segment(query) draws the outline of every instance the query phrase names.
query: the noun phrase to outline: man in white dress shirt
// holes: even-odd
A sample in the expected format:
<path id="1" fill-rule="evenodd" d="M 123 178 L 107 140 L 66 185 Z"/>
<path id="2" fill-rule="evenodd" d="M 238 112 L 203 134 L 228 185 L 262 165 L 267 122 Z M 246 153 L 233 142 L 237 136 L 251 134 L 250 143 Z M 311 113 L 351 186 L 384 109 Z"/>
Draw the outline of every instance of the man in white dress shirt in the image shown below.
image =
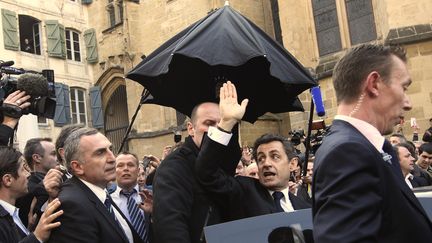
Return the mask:
<path id="1" fill-rule="evenodd" d="M 134 153 L 124 152 L 116 157 L 116 176 L 117 188 L 111 195 L 114 202 L 118 205 L 120 209 L 129 221 L 134 227 L 137 232 L 144 241 L 144 242 L 148 242 L 149 222 L 149 215 L 146 215 L 139 205 L 141 204 L 142 200 L 139 194 L 141 190 L 137 184 L 139 172 L 139 162 L 138 158 Z"/>

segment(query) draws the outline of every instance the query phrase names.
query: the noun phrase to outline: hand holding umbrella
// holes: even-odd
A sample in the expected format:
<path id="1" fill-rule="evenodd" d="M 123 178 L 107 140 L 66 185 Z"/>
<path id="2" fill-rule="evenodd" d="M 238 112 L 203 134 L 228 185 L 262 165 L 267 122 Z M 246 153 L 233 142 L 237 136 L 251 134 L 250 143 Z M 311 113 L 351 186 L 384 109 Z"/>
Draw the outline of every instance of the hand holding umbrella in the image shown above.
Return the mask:
<path id="1" fill-rule="evenodd" d="M 220 97 L 219 108 L 221 116 L 221 120 L 218 124 L 218 127 L 227 132 L 231 132 L 232 128 L 236 125 L 238 121 L 240 121 L 245 113 L 247 105 L 249 101 L 248 99 L 244 99 L 239 105 L 238 100 L 237 93 L 235 85 L 229 81 L 228 82 L 223 84 L 223 85 L 220 89 Z"/>

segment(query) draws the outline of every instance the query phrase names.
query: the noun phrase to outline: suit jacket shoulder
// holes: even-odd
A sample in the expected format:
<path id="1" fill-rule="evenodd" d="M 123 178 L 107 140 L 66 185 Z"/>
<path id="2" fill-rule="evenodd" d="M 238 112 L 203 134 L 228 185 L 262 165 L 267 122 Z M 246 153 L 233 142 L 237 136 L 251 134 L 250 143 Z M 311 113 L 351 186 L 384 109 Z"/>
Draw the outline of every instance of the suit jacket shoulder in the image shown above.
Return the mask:
<path id="1" fill-rule="evenodd" d="M 105 242 L 128 242 L 124 234 L 116 221 L 110 216 L 108 211 L 103 204 L 89 188 L 76 177 L 71 177 L 62 187 L 59 196 L 61 203 L 60 209 L 64 211 L 63 215 L 58 218 L 61 223 L 61 226 L 53 230 L 49 242 L 57 243 L 76 242 L 88 243 Z M 81 227 L 85 225 L 85 229 Z"/>
<path id="2" fill-rule="evenodd" d="M 313 188 L 313 210 L 314 236 L 320 242 L 335 242 L 343 238 L 345 242 L 358 242 L 362 241 L 379 242 L 423 242 L 432 235 L 432 224 L 423 211 L 416 198 L 403 181 L 395 172 L 391 164 L 383 160 L 382 155 L 362 134 L 349 124 L 343 121 L 335 120 L 328 135 L 324 139 L 316 154 L 314 165 Z"/>

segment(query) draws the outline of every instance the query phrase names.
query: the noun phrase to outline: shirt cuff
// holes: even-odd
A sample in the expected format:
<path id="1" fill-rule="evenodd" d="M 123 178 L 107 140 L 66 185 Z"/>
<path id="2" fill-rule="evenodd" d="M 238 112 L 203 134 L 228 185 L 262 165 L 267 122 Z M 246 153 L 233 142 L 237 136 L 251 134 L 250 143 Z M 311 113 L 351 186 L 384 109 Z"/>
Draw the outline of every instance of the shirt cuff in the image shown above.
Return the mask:
<path id="1" fill-rule="evenodd" d="M 232 136 L 232 133 L 227 133 L 220 130 L 216 127 L 210 126 L 208 130 L 208 137 L 212 140 L 220 144 L 227 146 Z"/>

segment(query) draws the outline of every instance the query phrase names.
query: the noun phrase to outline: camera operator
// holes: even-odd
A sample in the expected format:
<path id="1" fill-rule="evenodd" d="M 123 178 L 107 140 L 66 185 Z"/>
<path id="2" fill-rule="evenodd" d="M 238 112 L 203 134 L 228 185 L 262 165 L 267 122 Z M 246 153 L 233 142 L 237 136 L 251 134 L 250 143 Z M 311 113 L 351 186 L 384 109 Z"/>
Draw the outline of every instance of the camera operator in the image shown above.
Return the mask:
<path id="1" fill-rule="evenodd" d="M 10 94 L 2 101 L 0 101 L 1 105 L 1 113 L 0 117 L 3 117 L 2 124 L 0 124 L 0 144 L 5 146 L 9 145 L 9 141 L 12 141 L 13 136 L 15 127 L 16 127 L 20 117 L 17 113 L 11 112 L 12 111 L 22 110 L 30 106 L 30 102 L 26 102 L 30 99 L 30 95 L 26 95 L 25 91 L 16 90 Z"/>

